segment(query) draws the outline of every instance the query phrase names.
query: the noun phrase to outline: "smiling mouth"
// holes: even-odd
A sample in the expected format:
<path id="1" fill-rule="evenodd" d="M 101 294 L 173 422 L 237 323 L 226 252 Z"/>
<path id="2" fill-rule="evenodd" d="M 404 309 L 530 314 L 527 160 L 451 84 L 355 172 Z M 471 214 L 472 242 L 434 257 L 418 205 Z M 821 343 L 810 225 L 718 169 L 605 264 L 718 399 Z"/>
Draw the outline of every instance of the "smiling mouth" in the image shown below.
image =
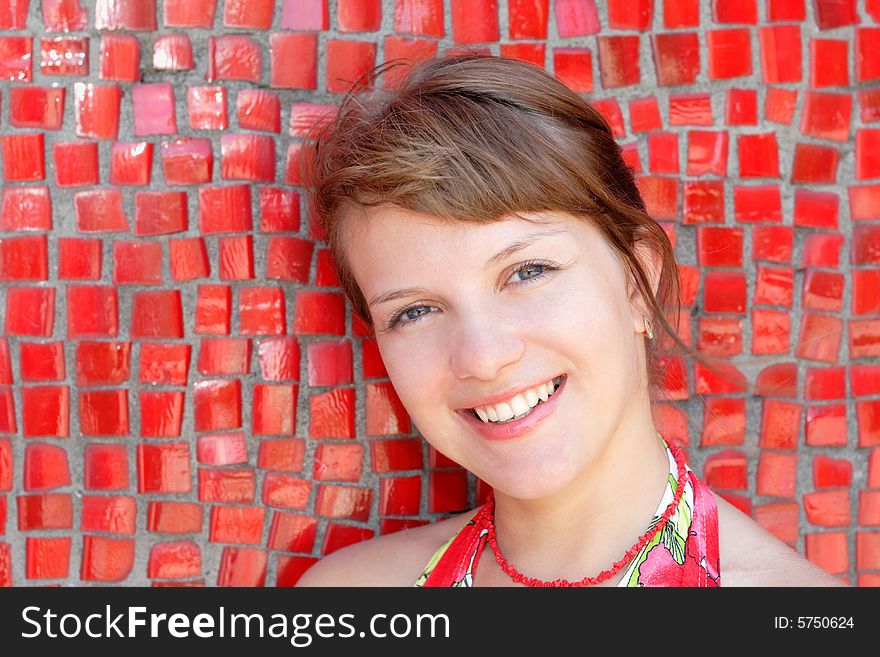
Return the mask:
<path id="1" fill-rule="evenodd" d="M 484 424 L 498 426 L 516 422 L 530 415 L 541 405 L 546 402 L 539 399 L 537 403 L 522 414 L 514 416 L 504 421 L 494 421 L 490 419 L 487 423 L 481 418 L 474 408 L 468 409 L 466 412 L 473 416 L 475 419 Z M 554 392 L 549 395 L 547 402 L 558 390 L 567 377 L 566 373 L 552 379 L 554 386 Z"/>

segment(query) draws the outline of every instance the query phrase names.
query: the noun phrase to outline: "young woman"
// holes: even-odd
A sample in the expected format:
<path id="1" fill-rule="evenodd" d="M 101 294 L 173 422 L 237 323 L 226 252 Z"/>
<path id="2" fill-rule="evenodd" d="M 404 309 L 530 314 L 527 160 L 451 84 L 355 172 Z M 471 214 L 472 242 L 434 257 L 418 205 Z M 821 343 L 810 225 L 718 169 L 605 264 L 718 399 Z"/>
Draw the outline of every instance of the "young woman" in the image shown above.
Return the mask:
<path id="1" fill-rule="evenodd" d="M 649 215 L 607 123 L 586 101 L 539 68 L 514 60 L 465 54 L 422 62 L 393 90 L 352 92 L 317 139 L 315 153 L 305 173 L 310 199 L 334 255 L 340 281 L 356 312 L 373 330 L 391 382 L 422 436 L 435 448 L 493 487 L 485 505 L 436 523 L 387 535 L 339 550 L 317 563 L 300 579 L 300 586 L 618 586 L 840 585 L 839 581 L 824 573 L 706 487 L 686 465 L 682 452 L 660 436 L 651 414 L 652 391 L 659 376 L 657 352 L 662 330 L 668 343 L 699 357 L 680 340 L 664 311 L 678 311 L 677 271 L 670 240 Z"/>

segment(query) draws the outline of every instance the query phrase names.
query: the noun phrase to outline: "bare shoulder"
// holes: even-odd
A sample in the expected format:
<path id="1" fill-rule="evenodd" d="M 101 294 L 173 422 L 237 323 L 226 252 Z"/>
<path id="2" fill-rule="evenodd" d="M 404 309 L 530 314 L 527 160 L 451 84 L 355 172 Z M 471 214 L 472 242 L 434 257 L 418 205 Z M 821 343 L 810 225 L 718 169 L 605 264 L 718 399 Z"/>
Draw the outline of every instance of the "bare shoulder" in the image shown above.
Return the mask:
<path id="1" fill-rule="evenodd" d="M 407 587 L 412 586 L 435 551 L 461 528 L 475 514 L 474 509 L 431 524 L 404 530 L 351 545 L 336 551 L 316 562 L 297 582 L 297 587 L 349 587 L 364 586 Z"/>
<path id="2" fill-rule="evenodd" d="M 719 549 L 722 586 L 782 586 L 825 587 L 846 586 L 843 582 L 823 571 L 779 539 L 737 508 L 713 492 L 717 503 L 719 523 Z"/>

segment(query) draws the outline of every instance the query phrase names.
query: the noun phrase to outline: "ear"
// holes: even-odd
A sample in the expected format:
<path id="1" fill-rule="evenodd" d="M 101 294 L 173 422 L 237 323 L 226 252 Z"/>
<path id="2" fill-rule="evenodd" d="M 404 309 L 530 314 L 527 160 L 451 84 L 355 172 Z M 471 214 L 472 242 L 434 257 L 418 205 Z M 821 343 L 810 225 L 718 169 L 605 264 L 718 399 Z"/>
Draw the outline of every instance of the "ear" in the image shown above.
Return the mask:
<path id="1" fill-rule="evenodd" d="M 656 250 L 652 248 L 644 241 L 637 241 L 634 246 L 635 253 L 649 282 L 652 295 L 656 296 L 663 264 L 661 254 Z M 651 317 L 652 313 L 650 304 L 644 297 L 635 279 L 635 273 L 629 278 L 628 289 L 630 304 L 633 320 L 633 328 L 636 333 L 645 333 L 644 315 Z"/>

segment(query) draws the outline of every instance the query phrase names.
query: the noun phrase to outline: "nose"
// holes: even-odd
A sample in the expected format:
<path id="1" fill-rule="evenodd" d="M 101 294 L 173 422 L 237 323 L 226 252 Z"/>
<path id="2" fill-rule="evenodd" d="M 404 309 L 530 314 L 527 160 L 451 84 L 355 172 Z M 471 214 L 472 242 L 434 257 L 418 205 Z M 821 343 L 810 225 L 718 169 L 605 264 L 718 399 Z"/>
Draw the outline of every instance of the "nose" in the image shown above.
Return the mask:
<path id="1" fill-rule="evenodd" d="M 513 323 L 499 319 L 500 315 L 492 312 L 485 307 L 464 309 L 458 314 L 456 330 L 450 332 L 449 353 L 449 370 L 459 379 L 475 378 L 484 381 L 494 381 L 503 376 L 505 370 L 519 361 L 524 353 L 524 340 Z"/>

